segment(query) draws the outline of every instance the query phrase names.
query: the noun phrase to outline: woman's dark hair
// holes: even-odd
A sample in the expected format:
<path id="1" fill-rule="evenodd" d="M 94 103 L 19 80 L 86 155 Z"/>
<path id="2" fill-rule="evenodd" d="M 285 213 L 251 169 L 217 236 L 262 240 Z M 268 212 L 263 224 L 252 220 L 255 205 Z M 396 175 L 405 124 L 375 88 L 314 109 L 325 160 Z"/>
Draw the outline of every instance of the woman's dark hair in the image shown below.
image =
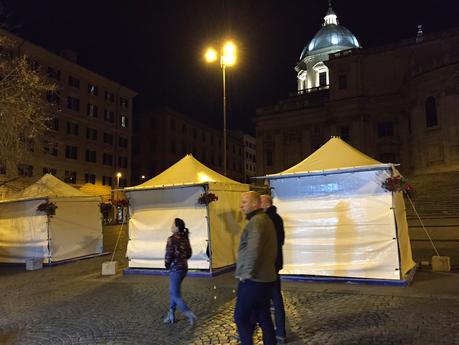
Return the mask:
<path id="1" fill-rule="evenodd" d="M 187 237 L 189 233 L 189 232 L 188 228 L 185 227 L 185 223 L 182 219 L 178 218 L 175 218 L 174 222 L 176 227 L 178 228 L 179 233 L 184 233 Z"/>

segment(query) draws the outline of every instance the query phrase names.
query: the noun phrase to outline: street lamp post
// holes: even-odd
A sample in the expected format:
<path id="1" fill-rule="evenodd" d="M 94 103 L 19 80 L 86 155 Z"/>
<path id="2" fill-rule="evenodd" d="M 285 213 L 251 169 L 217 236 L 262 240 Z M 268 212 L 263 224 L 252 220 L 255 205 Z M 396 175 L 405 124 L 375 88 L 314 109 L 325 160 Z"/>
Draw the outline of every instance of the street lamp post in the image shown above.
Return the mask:
<path id="1" fill-rule="evenodd" d="M 223 46 L 221 50 L 220 59 L 220 64 L 222 71 L 223 100 L 223 166 L 224 176 L 227 176 L 227 110 L 226 83 L 226 67 L 235 65 L 236 61 L 236 47 L 234 43 L 228 40 Z M 213 48 L 209 48 L 206 52 L 205 57 L 206 62 L 211 63 L 216 61 L 219 55 L 217 51 Z"/>

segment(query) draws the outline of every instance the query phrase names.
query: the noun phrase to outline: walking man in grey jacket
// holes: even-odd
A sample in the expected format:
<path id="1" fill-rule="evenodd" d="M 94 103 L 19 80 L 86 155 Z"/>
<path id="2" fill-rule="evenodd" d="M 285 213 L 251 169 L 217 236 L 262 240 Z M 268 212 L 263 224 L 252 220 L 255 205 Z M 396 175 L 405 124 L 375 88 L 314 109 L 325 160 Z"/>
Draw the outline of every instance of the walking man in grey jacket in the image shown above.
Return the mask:
<path id="1" fill-rule="evenodd" d="M 253 345 L 253 339 L 254 325 L 250 318 L 254 315 L 263 332 L 263 344 L 272 345 L 276 344 L 276 338 L 270 312 L 270 302 L 272 287 L 277 278 L 277 274 L 275 265 L 277 254 L 277 240 L 274 226 L 270 218 L 261 208 L 261 202 L 260 195 L 253 191 L 242 193 L 241 206 L 242 212 L 246 214 L 248 222 L 243 231 L 241 237 L 236 268 L 236 277 L 239 281 L 234 318 L 236 323 L 242 345 Z"/>

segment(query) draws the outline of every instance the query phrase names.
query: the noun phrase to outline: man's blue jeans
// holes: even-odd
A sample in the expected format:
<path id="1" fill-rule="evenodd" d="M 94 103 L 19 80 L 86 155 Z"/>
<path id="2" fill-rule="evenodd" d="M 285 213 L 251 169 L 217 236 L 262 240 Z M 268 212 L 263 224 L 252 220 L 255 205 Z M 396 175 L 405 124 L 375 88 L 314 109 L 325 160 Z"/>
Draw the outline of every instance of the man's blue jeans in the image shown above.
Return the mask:
<path id="1" fill-rule="evenodd" d="M 181 284 L 187 273 L 187 270 L 181 270 L 177 271 L 170 271 L 169 275 L 170 283 L 170 310 L 175 311 L 177 306 L 182 313 L 189 310 L 188 306 L 185 303 L 181 295 Z"/>
<path id="2" fill-rule="evenodd" d="M 253 345 L 253 340 L 254 324 L 251 320 L 254 314 L 262 330 L 263 334 L 263 345 L 276 345 L 276 339 L 273 325 L 270 313 L 270 306 L 271 292 L 273 283 L 257 282 L 246 280 L 239 283 L 237 294 L 237 298 L 234 317 L 242 345 Z"/>

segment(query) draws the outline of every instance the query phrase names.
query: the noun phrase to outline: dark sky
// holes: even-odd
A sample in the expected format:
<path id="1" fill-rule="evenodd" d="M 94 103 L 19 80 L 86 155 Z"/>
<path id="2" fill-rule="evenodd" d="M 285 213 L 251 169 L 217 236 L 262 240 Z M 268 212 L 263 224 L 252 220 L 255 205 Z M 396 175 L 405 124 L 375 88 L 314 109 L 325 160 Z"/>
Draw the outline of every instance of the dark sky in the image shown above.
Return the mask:
<path id="1" fill-rule="evenodd" d="M 293 69 L 303 48 L 320 28 L 328 6 L 328 0 L 238 1 L 200 0 L 167 1 L 127 0 L 0 0 L 3 5 L 3 15 L 14 33 L 55 52 L 68 47 L 77 52 L 80 64 L 139 92 L 138 104 L 148 104 L 153 107 L 167 105 L 217 128 L 222 126 L 222 95 L 221 71 L 219 67 L 206 65 L 201 58 L 207 44 L 229 36 L 234 37 L 240 49 L 239 65 L 228 72 L 228 86 L 229 128 L 253 131 L 253 123 L 256 107 L 272 104 L 285 97 L 296 88 L 296 75 Z M 425 34 L 459 26 L 459 4 L 458 0 L 380 1 L 333 0 L 333 7 L 341 23 L 354 33 L 362 46 L 370 47 L 415 36 L 417 25 L 422 23 Z"/>

